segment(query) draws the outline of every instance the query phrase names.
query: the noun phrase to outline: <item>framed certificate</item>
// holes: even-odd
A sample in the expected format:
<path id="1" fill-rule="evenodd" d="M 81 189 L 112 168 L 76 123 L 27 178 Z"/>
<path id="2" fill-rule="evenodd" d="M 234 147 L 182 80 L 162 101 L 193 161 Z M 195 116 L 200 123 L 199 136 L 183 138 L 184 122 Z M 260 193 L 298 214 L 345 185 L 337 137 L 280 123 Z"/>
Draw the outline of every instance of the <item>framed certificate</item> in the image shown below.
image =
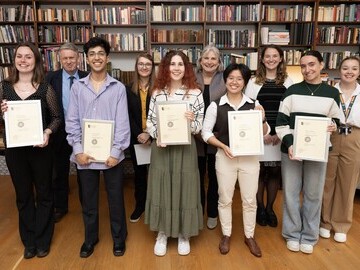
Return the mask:
<path id="1" fill-rule="evenodd" d="M 329 138 L 330 134 L 326 131 L 331 122 L 331 118 L 319 117 L 296 116 L 295 121 L 294 135 L 293 152 L 294 158 L 305 160 L 310 160 L 314 161 L 327 162 L 328 157 L 329 145 Z"/>
<path id="2" fill-rule="evenodd" d="M 165 101 L 163 102 L 157 102 L 156 106 L 157 120 L 158 141 L 162 144 L 171 145 L 185 145 L 191 143 L 191 135 L 190 124 L 189 120 L 185 116 L 185 112 L 190 110 L 190 104 L 186 101 Z"/>
<path id="3" fill-rule="evenodd" d="M 25 146 L 29 146 L 38 145 L 43 143 L 43 128 L 42 117 L 41 104 L 40 100 L 25 100 L 23 101 L 7 101 L 8 109 L 4 114 L 5 122 L 6 144 L 8 148 Z"/>
<path id="4" fill-rule="evenodd" d="M 261 111 L 257 110 L 246 110 L 244 111 L 232 111 L 228 112 L 229 139 L 229 146 L 233 155 L 235 156 L 254 155 L 263 155 L 264 153 L 263 133 L 262 120 L 262 115 Z"/>
<path id="5" fill-rule="evenodd" d="M 83 147 L 83 151 L 87 154 L 94 158 L 93 162 L 105 162 L 109 158 L 111 150 L 113 144 L 114 134 L 114 121 L 106 120 L 101 120 L 83 119 L 83 135 L 82 139 Z"/>

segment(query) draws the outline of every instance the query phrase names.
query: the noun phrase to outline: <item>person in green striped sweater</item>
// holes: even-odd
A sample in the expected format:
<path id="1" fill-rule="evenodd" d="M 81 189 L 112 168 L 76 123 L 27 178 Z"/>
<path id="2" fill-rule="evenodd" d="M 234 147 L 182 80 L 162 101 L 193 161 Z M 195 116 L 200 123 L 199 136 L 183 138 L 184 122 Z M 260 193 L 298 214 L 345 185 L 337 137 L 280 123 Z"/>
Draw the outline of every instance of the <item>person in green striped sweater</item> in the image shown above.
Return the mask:
<path id="1" fill-rule="evenodd" d="M 323 162 L 295 159 L 293 155 L 293 134 L 296 115 L 322 117 L 328 117 L 333 119 L 332 123 L 328 126 L 327 131 L 331 132 L 335 131 L 339 120 L 339 111 L 338 107 L 340 101 L 337 89 L 322 82 L 320 73 L 324 65 L 322 56 L 318 51 L 310 50 L 303 53 L 300 60 L 301 72 L 305 79 L 301 82 L 293 85 L 289 87 L 282 98 L 276 122 L 276 132 L 282 143 L 281 149 L 282 155 L 283 196 L 284 200 L 283 211 L 283 221 L 282 234 L 286 241 L 288 250 L 296 252 L 301 251 L 310 255 L 313 251 L 313 246 L 318 242 L 322 198 L 325 180 L 326 166 L 326 162 Z"/>

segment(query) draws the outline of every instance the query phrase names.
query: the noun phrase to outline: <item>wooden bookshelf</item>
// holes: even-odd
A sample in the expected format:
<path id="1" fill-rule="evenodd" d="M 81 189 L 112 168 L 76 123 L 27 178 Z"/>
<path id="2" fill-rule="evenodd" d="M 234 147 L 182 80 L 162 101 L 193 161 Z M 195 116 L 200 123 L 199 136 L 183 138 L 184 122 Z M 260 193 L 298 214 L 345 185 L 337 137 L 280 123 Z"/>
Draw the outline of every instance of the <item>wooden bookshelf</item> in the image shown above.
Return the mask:
<path id="1" fill-rule="evenodd" d="M 326 60 L 326 68 L 335 69 L 343 57 L 352 54 L 360 54 L 360 0 L 343 1 L 325 0 L 243 0 L 226 0 L 222 1 L 210 0 L 189 0 L 185 1 L 167 0 L 25 0 L 0 0 L 0 59 L 11 55 L 10 49 L 23 40 L 31 40 L 41 48 L 58 45 L 66 41 L 72 41 L 81 46 L 91 36 L 98 35 L 107 39 L 112 44 L 112 52 L 116 57 L 120 54 L 135 58 L 140 51 L 152 53 L 157 63 L 169 49 L 181 49 L 190 56 L 191 61 L 195 63 L 203 47 L 212 41 L 221 51 L 225 65 L 232 61 L 243 62 L 255 70 L 260 49 L 269 42 L 265 37 L 271 32 L 287 32 L 289 39 L 273 39 L 280 44 L 285 52 L 288 65 L 297 65 L 300 52 L 307 49 L 317 49 L 323 53 Z M 1 61 L 0 66 L 8 66 L 10 61 Z M 17 17 L 16 12 L 23 14 Z M 32 17 L 28 14 L 32 10 Z"/>

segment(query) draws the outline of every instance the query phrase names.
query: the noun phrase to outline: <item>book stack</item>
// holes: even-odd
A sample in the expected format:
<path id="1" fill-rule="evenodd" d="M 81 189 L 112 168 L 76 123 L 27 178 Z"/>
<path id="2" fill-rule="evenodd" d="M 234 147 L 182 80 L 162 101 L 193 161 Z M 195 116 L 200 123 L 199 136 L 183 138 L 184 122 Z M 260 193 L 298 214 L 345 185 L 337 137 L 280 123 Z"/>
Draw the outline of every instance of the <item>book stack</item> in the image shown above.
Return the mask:
<path id="1" fill-rule="evenodd" d="M 290 38 L 289 31 L 269 31 L 268 38 L 268 42 L 269 44 L 282 45 L 288 45 L 290 41 Z"/>

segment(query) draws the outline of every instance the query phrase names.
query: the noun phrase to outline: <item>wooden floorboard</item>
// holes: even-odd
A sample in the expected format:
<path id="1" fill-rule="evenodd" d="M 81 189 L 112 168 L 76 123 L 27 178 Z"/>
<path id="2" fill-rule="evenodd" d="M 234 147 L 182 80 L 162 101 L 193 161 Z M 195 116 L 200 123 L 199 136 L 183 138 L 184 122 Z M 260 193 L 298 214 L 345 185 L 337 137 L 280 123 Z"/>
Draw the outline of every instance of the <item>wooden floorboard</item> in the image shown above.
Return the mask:
<path id="1" fill-rule="evenodd" d="M 83 226 L 80 206 L 77 193 L 78 191 L 75 176 L 71 180 L 71 187 L 69 211 L 68 215 L 56 226 L 50 254 L 46 257 L 41 259 L 37 258 L 26 260 L 22 258 L 23 248 L 18 232 L 18 220 L 13 187 L 9 176 L 0 176 L 0 188 L 1 192 L 0 201 L 0 270 L 7 270 L 58 270 L 72 270 L 147 269 L 165 270 L 172 269 L 221 270 L 244 269 L 291 269 L 298 270 L 309 269 L 313 270 L 322 269 L 332 270 L 343 269 L 360 269 L 360 193 L 355 198 L 353 225 L 348 235 L 348 241 L 344 244 L 337 243 L 332 239 L 320 239 L 312 255 L 289 252 L 281 235 L 281 214 L 282 196 L 281 191 L 276 202 L 275 209 L 280 221 L 280 225 L 276 228 L 256 226 L 255 236 L 263 252 L 263 258 L 257 258 L 251 255 L 244 243 L 239 191 L 236 190 L 233 205 L 233 232 L 231 242 L 231 252 L 227 255 L 221 255 L 218 250 L 218 245 L 221 235 L 221 231 L 219 226 L 214 230 L 203 229 L 199 236 L 191 239 L 191 252 L 189 256 L 178 256 L 177 251 L 177 239 L 169 239 L 167 255 L 163 257 L 157 257 L 152 253 L 156 235 L 143 223 L 143 216 L 138 223 L 128 223 L 127 250 L 124 257 L 114 257 L 112 253 L 112 243 L 108 218 L 106 194 L 102 183 L 100 197 L 100 241 L 91 257 L 84 259 L 79 258 L 79 249 L 83 242 Z M 128 218 L 133 208 L 133 183 L 129 177 L 126 181 L 125 189 L 126 209 Z"/>

